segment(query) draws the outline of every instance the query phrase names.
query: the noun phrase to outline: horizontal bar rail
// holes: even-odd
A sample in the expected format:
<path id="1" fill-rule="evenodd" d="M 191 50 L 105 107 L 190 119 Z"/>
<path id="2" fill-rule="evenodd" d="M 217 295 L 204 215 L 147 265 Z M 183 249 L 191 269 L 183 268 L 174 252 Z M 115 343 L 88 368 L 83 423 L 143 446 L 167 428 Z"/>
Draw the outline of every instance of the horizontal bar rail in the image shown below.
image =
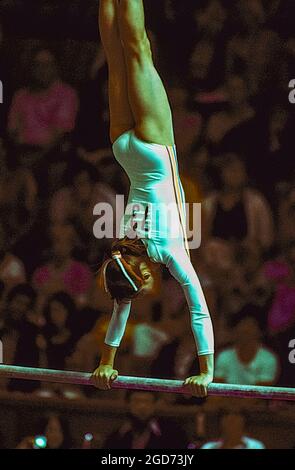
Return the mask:
<path id="1" fill-rule="evenodd" d="M 93 386 L 92 374 L 83 372 L 53 370 L 47 369 L 25 367 L 6 365 L 0 365 L 0 377 L 20 379 L 80 385 Z M 295 401 L 295 388 L 284 388 L 280 387 L 244 385 L 233 384 L 211 383 L 208 388 L 208 396 L 218 396 L 244 398 L 251 398 L 272 400 Z M 191 395 L 188 389 L 183 385 L 183 381 L 153 378 L 118 376 L 111 384 L 113 389 L 128 389 L 148 391 L 185 394 Z"/>

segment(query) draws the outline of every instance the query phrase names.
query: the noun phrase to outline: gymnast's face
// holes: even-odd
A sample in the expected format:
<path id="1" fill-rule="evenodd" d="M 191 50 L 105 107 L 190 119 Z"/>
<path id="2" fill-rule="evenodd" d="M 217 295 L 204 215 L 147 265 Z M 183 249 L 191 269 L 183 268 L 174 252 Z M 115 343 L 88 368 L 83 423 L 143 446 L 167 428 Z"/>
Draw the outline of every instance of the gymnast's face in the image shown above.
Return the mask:
<path id="1" fill-rule="evenodd" d="M 143 279 L 143 287 L 141 288 L 140 295 L 145 295 L 153 291 L 155 283 L 155 279 L 154 278 L 150 267 L 148 263 L 144 259 L 134 256 L 125 256 L 126 260 L 130 265 L 135 272 Z"/>

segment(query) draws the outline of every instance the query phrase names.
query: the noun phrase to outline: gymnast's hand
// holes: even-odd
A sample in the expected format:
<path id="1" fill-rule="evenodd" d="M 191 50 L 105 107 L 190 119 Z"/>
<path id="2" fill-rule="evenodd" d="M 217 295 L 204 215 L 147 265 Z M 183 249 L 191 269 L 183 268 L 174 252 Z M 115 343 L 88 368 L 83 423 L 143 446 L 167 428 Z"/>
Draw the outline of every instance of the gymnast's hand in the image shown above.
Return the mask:
<path id="1" fill-rule="evenodd" d="M 213 378 L 211 374 L 203 373 L 200 374 L 200 375 L 189 377 L 184 381 L 184 385 L 192 395 L 197 397 L 202 398 L 206 397 L 208 393 L 207 390 L 208 385 L 213 381 Z"/>
<path id="2" fill-rule="evenodd" d="M 118 375 L 118 371 L 113 369 L 114 368 L 110 365 L 101 365 L 93 372 L 92 376 L 93 384 L 98 388 L 102 390 L 110 390 L 111 388 L 111 382 L 115 380 L 116 379 Z"/>

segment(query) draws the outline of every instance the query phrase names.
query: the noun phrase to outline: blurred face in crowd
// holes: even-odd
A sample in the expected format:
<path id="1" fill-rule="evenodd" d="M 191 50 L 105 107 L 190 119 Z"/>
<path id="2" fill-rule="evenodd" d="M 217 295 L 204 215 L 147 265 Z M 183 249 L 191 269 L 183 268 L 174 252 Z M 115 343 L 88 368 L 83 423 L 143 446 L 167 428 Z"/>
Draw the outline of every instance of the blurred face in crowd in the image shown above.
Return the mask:
<path id="1" fill-rule="evenodd" d="M 47 50 L 42 50 L 37 53 L 33 60 L 31 74 L 31 79 L 33 84 L 36 88 L 47 89 L 56 81 L 58 77 L 57 66 L 55 58 L 51 52 Z"/>
<path id="2" fill-rule="evenodd" d="M 240 15 L 243 20 L 244 24 L 250 28 L 254 26 L 260 25 L 264 23 L 265 19 L 265 13 L 263 5 L 261 0 L 240 0 L 238 4 L 238 8 L 240 13 Z"/>
<path id="3" fill-rule="evenodd" d="M 227 440 L 233 440 L 237 441 L 241 439 L 243 437 L 244 431 L 244 417 L 240 414 L 233 414 L 235 413 L 224 415 L 221 422 L 222 434 L 223 438 Z"/>
<path id="4" fill-rule="evenodd" d="M 254 318 L 250 317 L 246 317 L 238 323 L 238 324 L 235 328 L 235 337 L 237 345 L 242 344 L 248 344 L 252 342 L 259 342 L 261 338 L 261 332 L 257 322 Z"/>
<path id="5" fill-rule="evenodd" d="M 222 181 L 225 187 L 236 189 L 242 189 L 246 185 L 247 181 L 247 175 L 244 163 L 237 158 L 226 163 L 226 165 L 222 168 L 221 173 Z"/>
<path id="6" fill-rule="evenodd" d="M 68 317 L 68 312 L 66 308 L 65 308 L 63 304 L 55 300 L 53 300 L 50 304 L 50 318 L 51 322 L 59 328 L 64 328 Z"/>
<path id="7" fill-rule="evenodd" d="M 130 413 L 139 420 L 144 422 L 149 420 L 153 415 L 155 411 L 156 402 L 155 398 L 152 393 L 144 392 L 133 392 L 130 398 L 129 407 Z"/>
<path id="8" fill-rule="evenodd" d="M 78 174 L 75 178 L 73 184 L 74 189 L 76 197 L 82 202 L 85 201 L 87 202 L 91 196 L 91 195 L 93 188 L 93 183 L 88 173 L 86 171 Z"/>
<path id="9" fill-rule="evenodd" d="M 207 163 L 208 165 L 209 159 L 209 155 L 208 148 L 204 145 L 195 152 L 192 154 L 193 162 L 197 169 L 201 170 L 205 170 Z"/>
<path id="10" fill-rule="evenodd" d="M 59 261 L 63 261 L 67 259 L 71 256 L 72 251 L 74 247 L 74 231 L 72 225 L 65 225 L 63 226 L 59 226 L 54 228 L 52 232 L 52 247 L 55 259 L 55 260 Z"/>
<path id="11" fill-rule="evenodd" d="M 227 84 L 227 91 L 229 104 L 233 107 L 239 107 L 247 103 L 248 99 L 248 93 L 246 81 L 241 77 L 239 76 L 232 76 L 228 79 Z"/>
<path id="12" fill-rule="evenodd" d="M 201 31 L 205 31 L 212 34 L 213 36 L 221 31 L 222 31 L 226 18 L 226 12 L 219 0 L 211 0 L 208 4 L 208 6 L 201 11 L 197 10 L 195 15 L 198 27 Z"/>
<path id="13" fill-rule="evenodd" d="M 211 42 L 205 41 L 200 41 L 196 46 L 191 56 L 190 62 L 191 68 L 192 77 L 198 80 L 203 80 L 207 77 L 214 53 L 214 47 Z"/>
<path id="14" fill-rule="evenodd" d="M 8 309 L 9 307 L 10 314 L 13 318 L 13 320 L 17 321 L 21 319 L 29 310 L 31 306 L 31 299 L 27 296 L 23 294 L 18 294 L 14 296 L 14 297 L 9 303 Z"/>
<path id="15" fill-rule="evenodd" d="M 276 108 L 272 114 L 271 119 L 270 131 L 275 134 L 279 133 L 285 128 L 288 118 L 288 112 L 285 110 L 281 108 Z"/>
<path id="16" fill-rule="evenodd" d="M 60 422 L 57 416 L 51 416 L 47 424 L 45 431 L 45 435 L 47 439 L 47 443 L 48 447 L 52 449 L 61 447 L 62 443 L 63 445 L 64 437 L 62 427 Z"/>

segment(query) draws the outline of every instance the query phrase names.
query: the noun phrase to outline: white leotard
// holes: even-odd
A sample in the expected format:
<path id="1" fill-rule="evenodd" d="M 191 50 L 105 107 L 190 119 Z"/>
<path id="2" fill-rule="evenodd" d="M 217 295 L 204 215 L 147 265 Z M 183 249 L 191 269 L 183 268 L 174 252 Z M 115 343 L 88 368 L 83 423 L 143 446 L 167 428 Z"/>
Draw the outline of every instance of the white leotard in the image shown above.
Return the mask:
<path id="1" fill-rule="evenodd" d="M 126 172 L 130 181 L 128 204 L 134 206 L 132 211 L 126 211 L 121 223 L 120 238 L 129 234 L 132 226 L 132 233 L 140 237 L 145 245 L 149 258 L 154 262 L 164 264 L 183 289 L 189 308 L 191 316 L 191 325 L 196 344 L 198 355 L 212 354 L 214 350 L 214 340 L 212 323 L 204 295 L 197 275 L 191 263 L 186 235 L 185 199 L 183 188 L 180 180 L 175 146 L 168 146 L 144 142 L 137 137 L 132 129 L 120 136 L 113 145 L 113 151 L 117 160 Z M 105 343 L 111 346 L 118 347 L 124 334 L 131 307 L 131 301 L 117 303 L 115 300 L 112 316 L 105 339 Z M 167 217 L 167 206 L 171 209 L 171 216 Z"/>

